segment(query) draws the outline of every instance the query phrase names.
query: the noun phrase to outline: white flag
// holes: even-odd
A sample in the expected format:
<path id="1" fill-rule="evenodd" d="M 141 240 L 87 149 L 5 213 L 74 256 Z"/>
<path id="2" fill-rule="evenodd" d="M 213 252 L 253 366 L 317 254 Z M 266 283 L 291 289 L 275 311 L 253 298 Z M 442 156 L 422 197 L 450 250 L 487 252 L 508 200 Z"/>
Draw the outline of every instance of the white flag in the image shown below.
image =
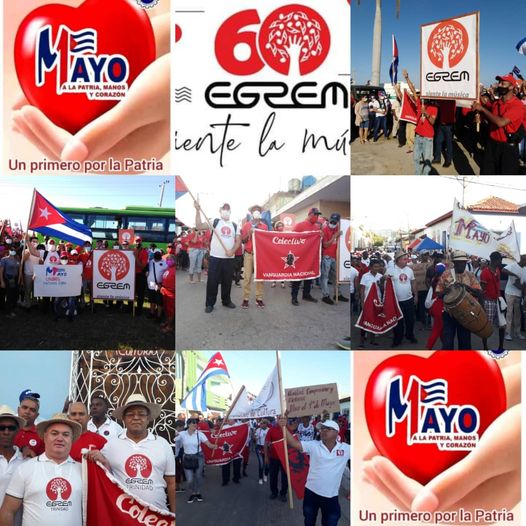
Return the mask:
<path id="1" fill-rule="evenodd" d="M 231 410 L 230 417 L 234 419 L 250 418 L 275 417 L 279 416 L 282 412 L 279 388 L 277 365 L 268 377 L 259 394 L 251 403 L 248 399 L 246 389 L 244 389 L 235 405 Z"/>

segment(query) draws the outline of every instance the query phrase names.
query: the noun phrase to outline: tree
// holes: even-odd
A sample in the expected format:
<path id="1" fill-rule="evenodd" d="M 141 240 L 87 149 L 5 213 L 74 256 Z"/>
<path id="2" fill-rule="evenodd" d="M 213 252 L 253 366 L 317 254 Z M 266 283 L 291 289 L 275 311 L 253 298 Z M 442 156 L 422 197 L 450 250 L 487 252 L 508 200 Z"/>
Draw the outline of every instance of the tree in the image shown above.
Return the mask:
<path id="1" fill-rule="evenodd" d="M 117 281 L 126 275 L 129 269 L 129 262 L 126 256 L 117 251 L 110 251 L 103 255 L 99 263 L 99 269 L 105 278 L 113 282 Z"/>
<path id="2" fill-rule="evenodd" d="M 129 460 L 128 464 L 131 469 L 136 471 L 136 478 L 143 478 L 142 471 L 148 468 L 147 460 L 144 456 L 140 455 L 133 455 Z"/>
<path id="3" fill-rule="evenodd" d="M 459 24 L 454 21 L 444 24 L 440 24 L 432 33 L 429 40 L 429 52 L 430 58 L 435 65 L 444 69 L 448 69 L 455 66 L 463 57 L 467 48 L 468 35 L 464 28 Z"/>
<path id="4" fill-rule="evenodd" d="M 52 480 L 50 487 L 50 491 L 55 494 L 57 495 L 56 501 L 57 500 L 63 500 L 62 495 L 62 493 L 67 491 L 68 489 L 68 485 L 65 479 L 61 478 L 56 478 Z"/>
<path id="5" fill-rule="evenodd" d="M 376 0 L 376 7 L 374 24 L 373 37 L 372 71 L 372 85 L 380 85 L 381 55 L 382 27 L 382 13 L 381 0 Z M 400 0 L 396 0 L 396 17 L 399 18 L 400 10 Z M 358 0 L 358 5 L 360 4 L 360 0 Z"/>

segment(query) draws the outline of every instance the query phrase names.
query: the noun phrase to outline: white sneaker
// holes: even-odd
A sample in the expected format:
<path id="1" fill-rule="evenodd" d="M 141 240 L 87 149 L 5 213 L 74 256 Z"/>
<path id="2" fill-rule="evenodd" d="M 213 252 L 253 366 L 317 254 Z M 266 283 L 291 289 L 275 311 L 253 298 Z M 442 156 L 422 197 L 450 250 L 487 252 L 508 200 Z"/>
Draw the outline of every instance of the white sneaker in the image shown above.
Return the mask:
<path id="1" fill-rule="evenodd" d="M 264 482 L 267 482 L 268 479 L 266 475 L 265 474 L 263 478 Z"/>
<path id="2" fill-rule="evenodd" d="M 512 335 L 506 334 L 504 339 L 508 341 L 512 341 L 514 339 L 510 336 Z"/>
<path id="3" fill-rule="evenodd" d="M 261 479 L 259 479 L 259 484 L 262 485 L 263 484 L 263 480 Z"/>
<path id="4" fill-rule="evenodd" d="M 519 333 L 517 336 L 520 340 L 526 340 L 526 336 L 523 335 Z"/>

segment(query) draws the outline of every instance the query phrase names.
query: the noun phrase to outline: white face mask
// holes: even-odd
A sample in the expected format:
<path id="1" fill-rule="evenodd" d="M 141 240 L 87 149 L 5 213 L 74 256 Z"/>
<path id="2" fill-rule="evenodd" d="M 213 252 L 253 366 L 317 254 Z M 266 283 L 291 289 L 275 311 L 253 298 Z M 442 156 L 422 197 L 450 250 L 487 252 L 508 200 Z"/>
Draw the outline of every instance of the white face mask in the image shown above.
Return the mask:
<path id="1" fill-rule="evenodd" d="M 84 248 L 86 252 L 91 252 L 91 248 L 92 250 L 91 246 L 88 246 L 84 247 Z"/>
<path id="2" fill-rule="evenodd" d="M 229 210 L 221 210 L 221 218 L 226 221 L 227 221 L 230 219 L 231 213 Z"/>
<path id="3" fill-rule="evenodd" d="M 16 251 L 12 250 L 10 250 L 9 253 L 10 256 L 14 256 L 16 255 Z"/>
<path id="4" fill-rule="evenodd" d="M 261 218 L 261 214 L 260 212 L 256 210 L 256 211 L 252 212 L 254 213 L 252 214 L 254 219 L 257 220 Z"/>
<path id="5" fill-rule="evenodd" d="M 51 252 L 55 252 L 56 250 L 56 245 L 54 244 L 49 244 L 48 246 L 48 250 Z"/>
<path id="6" fill-rule="evenodd" d="M 11 245 L 12 244 L 12 240 L 11 239 L 7 239 L 6 242 L 7 245 Z"/>
<path id="7" fill-rule="evenodd" d="M 338 225 L 339 224 L 330 222 L 329 225 L 330 228 L 332 229 L 336 229 Z"/>
<path id="8" fill-rule="evenodd" d="M 65 260 L 61 259 L 60 262 L 62 265 L 66 265 L 68 264 L 68 260 L 67 259 Z"/>
<path id="9" fill-rule="evenodd" d="M 44 256 L 45 250 L 41 249 L 40 251 L 39 249 L 39 254 L 42 259 Z"/>

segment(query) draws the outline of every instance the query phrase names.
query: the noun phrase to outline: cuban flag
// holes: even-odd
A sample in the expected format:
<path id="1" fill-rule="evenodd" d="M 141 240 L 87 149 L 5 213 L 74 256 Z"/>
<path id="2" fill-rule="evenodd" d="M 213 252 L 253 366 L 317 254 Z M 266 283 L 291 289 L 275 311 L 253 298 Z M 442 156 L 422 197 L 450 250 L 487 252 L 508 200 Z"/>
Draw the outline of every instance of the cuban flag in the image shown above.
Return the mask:
<path id="1" fill-rule="evenodd" d="M 512 71 L 512 73 L 515 77 L 519 79 L 524 80 L 522 76 L 519 68 L 515 65 Z"/>
<path id="2" fill-rule="evenodd" d="M 520 40 L 516 46 L 517 51 L 521 54 L 526 55 L 526 37 L 521 40 Z"/>
<path id="3" fill-rule="evenodd" d="M 92 241 L 92 232 L 88 227 L 75 221 L 62 212 L 49 201 L 45 198 L 35 189 L 33 194 L 33 198 L 29 217 L 28 230 L 34 231 L 79 245 L 83 245 L 87 241 Z"/>
<path id="4" fill-rule="evenodd" d="M 206 381 L 210 378 L 217 375 L 225 375 L 229 377 L 228 368 L 227 370 L 226 364 L 220 352 L 216 352 L 212 357 L 205 368 L 202 372 L 193 388 L 186 396 L 180 405 L 185 409 L 193 411 L 199 411 L 203 412 L 207 411 L 206 398 Z"/>
<path id="5" fill-rule="evenodd" d="M 392 36 L 393 58 L 389 71 L 390 79 L 393 85 L 397 83 L 398 64 L 399 62 L 398 48 L 394 34 Z"/>

